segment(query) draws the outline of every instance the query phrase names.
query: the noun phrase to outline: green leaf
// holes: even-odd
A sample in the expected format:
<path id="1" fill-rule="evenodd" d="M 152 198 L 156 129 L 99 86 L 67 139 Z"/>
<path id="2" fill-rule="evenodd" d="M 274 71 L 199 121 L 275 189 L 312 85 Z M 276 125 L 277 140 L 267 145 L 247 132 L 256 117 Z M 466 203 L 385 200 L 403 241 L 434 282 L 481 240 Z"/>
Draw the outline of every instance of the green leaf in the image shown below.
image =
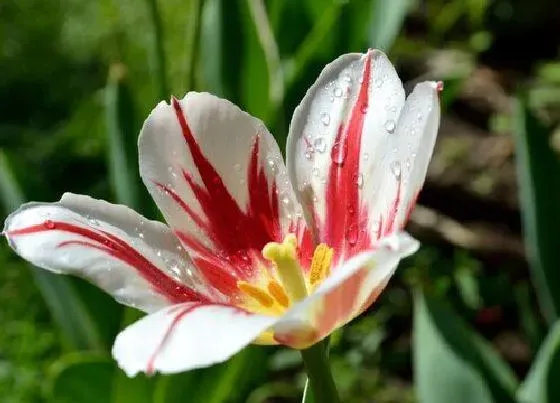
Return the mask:
<path id="1" fill-rule="evenodd" d="M 372 5 L 371 29 L 369 34 L 371 46 L 384 51 L 389 51 L 402 27 L 410 4 L 410 0 L 393 0 L 389 1 L 383 0 L 373 0 Z"/>
<path id="2" fill-rule="evenodd" d="M 159 10 L 158 0 L 146 0 L 148 6 L 150 19 L 153 31 L 153 39 L 152 62 L 156 71 L 155 71 L 158 82 L 158 91 L 160 99 L 168 99 L 170 94 L 167 79 L 166 60 L 166 56 L 164 44 L 164 38 L 162 20 Z"/>
<path id="3" fill-rule="evenodd" d="M 140 181 L 138 171 L 137 146 L 136 148 L 138 132 L 136 128 L 137 124 L 132 96 L 125 80 L 126 72 L 125 66 L 121 64 L 114 64 L 110 70 L 109 78 L 105 93 L 106 116 L 110 178 L 116 201 L 135 209 L 139 209 Z"/>
<path id="4" fill-rule="evenodd" d="M 443 300 L 417 292 L 415 299 L 414 338 L 414 371 L 419 403 L 472 403 L 515 403 L 514 395 L 517 381 L 511 370 L 485 340 L 475 333 Z"/>
<path id="5" fill-rule="evenodd" d="M 99 355 L 92 355 L 80 354 L 66 356 L 53 365 L 53 371 L 48 382 L 47 395 L 50 401 L 58 403 L 88 403 L 111 402 L 111 386 L 114 368 L 111 362 L 107 357 Z"/>
<path id="6" fill-rule="evenodd" d="M 53 318 L 73 348 L 97 350 L 102 350 L 107 347 L 101 330 L 76 291 L 75 282 L 70 279 L 30 265 L 35 282 L 43 297 Z M 0 151 L 0 189 L 2 208 L 5 213 L 9 213 L 25 202 L 25 198 L 13 174 L 5 154 Z"/>
<path id="7" fill-rule="evenodd" d="M 154 397 L 154 403 L 198 402 L 211 403 L 233 403 L 245 401 L 250 391 L 264 379 L 266 372 L 262 369 L 266 366 L 268 354 L 266 349 L 262 347 L 251 346 L 246 348 L 228 361 L 218 365 L 185 373 L 162 378 L 157 386 Z"/>
<path id="8" fill-rule="evenodd" d="M 559 401 L 560 395 L 560 388 L 557 382 L 560 371 L 560 321 L 557 321 L 548 334 L 539 351 L 526 378 L 518 390 L 518 398 L 520 403 L 554 403 Z"/>
<path id="9" fill-rule="evenodd" d="M 550 146 L 549 130 L 541 124 L 538 120 L 529 110 L 523 97 L 519 97 L 516 106 L 515 136 L 517 159 L 517 171 L 519 187 L 519 192 L 527 253 L 530 262 L 531 272 L 541 308 L 549 323 L 553 323 L 558 318 L 560 311 L 560 271 L 557 266 L 560 261 L 560 249 L 557 244 L 560 237 L 560 190 L 560 160 Z"/>
<path id="10" fill-rule="evenodd" d="M 101 402 L 112 403 L 151 403 L 152 399 L 154 382 L 141 375 L 134 378 L 129 378 L 120 370 L 109 356 L 97 354 L 75 353 L 63 357 L 53 365 L 51 374 L 47 382 L 47 397 L 54 403 L 97 403 Z"/>

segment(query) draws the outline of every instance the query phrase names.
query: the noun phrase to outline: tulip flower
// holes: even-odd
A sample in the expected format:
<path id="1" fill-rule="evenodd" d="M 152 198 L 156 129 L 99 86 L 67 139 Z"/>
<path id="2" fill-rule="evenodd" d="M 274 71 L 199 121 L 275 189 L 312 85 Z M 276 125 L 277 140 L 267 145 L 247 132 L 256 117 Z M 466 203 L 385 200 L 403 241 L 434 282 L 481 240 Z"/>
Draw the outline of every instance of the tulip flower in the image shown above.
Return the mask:
<path id="1" fill-rule="evenodd" d="M 287 141 L 286 164 L 275 140 L 263 124 L 228 101 L 206 93 L 188 92 L 184 98 L 159 103 L 145 121 L 139 137 L 140 175 L 168 224 L 148 220 L 125 206 L 68 193 L 55 203 L 27 203 L 7 218 L 4 233 L 15 252 L 32 263 L 50 271 L 84 277 L 115 297 L 118 302 L 146 311 L 147 315 L 118 334 L 112 352 L 119 366 L 131 377 L 139 372 L 176 373 L 224 361 L 251 343 L 286 346 L 304 351 L 362 313 L 378 298 L 401 260 L 415 251 L 419 243 L 402 230 L 423 184 L 439 126 L 439 82 L 420 82 L 407 99 L 396 71 L 383 52 L 371 50 L 364 54 L 346 54 L 327 65 L 294 112 Z"/>

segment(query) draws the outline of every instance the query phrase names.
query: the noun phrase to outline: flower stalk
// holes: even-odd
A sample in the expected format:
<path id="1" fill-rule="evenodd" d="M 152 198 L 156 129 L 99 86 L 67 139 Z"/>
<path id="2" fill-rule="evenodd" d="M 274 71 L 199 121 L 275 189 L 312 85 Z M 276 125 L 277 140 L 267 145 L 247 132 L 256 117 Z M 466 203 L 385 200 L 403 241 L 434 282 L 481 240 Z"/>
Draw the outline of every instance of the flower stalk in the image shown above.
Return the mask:
<path id="1" fill-rule="evenodd" d="M 302 357 L 307 374 L 311 389 L 307 391 L 304 397 L 303 403 L 317 402 L 326 403 L 340 403 L 340 401 L 331 371 L 328 356 L 328 338 L 321 342 L 317 343 L 309 348 L 301 351 Z M 313 396 L 308 396 L 311 390 Z"/>

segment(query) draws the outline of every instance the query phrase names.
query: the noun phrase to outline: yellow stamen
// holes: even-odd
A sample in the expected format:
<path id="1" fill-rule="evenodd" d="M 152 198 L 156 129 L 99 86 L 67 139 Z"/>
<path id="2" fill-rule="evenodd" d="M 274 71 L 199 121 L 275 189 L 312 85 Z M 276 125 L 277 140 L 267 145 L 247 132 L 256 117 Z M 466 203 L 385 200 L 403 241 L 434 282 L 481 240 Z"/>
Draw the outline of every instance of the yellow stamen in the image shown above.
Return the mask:
<path id="1" fill-rule="evenodd" d="M 274 300 L 266 291 L 259 287 L 251 284 L 247 282 L 241 280 L 237 282 L 237 287 L 243 292 L 255 300 L 263 306 L 270 309 L 274 304 Z"/>
<path id="2" fill-rule="evenodd" d="M 330 273 L 330 268 L 333 255 L 333 249 L 328 247 L 325 243 L 320 243 L 316 248 L 314 252 L 311 264 L 309 281 L 311 286 L 314 287 L 324 280 Z"/>
<path id="3" fill-rule="evenodd" d="M 271 280 L 268 284 L 268 291 L 280 305 L 286 308 L 289 307 L 290 303 L 289 298 L 284 289 L 277 281 Z"/>
<path id="4" fill-rule="evenodd" d="M 297 241 L 295 235 L 291 234 L 286 237 L 282 243 L 270 242 L 264 247 L 262 253 L 264 257 L 275 264 L 278 276 L 292 301 L 299 301 L 307 296 L 307 291 L 301 268 L 298 263 L 296 251 Z"/>

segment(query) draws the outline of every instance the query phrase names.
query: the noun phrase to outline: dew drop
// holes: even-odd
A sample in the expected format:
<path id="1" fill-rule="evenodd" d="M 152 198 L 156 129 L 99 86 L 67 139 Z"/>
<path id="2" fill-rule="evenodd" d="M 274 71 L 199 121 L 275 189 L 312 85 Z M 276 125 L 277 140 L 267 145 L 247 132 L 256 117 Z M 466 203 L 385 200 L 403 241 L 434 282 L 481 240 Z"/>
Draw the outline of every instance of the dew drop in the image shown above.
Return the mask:
<path id="1" fill-rule="evenodd" d="M 241 171 L 241 165 L 237 163 L 237 164 L 234 165 L 234 170 L 238 172 Z"/>
<path id="2" fill-rule="evenodd" d="M 288 197 L 284 197 L 282 200 L 283 204 L 288 205 L 290 203 L 290 199 Z"/>
<path id="3" fill-rule="evenodd" d="M 368 106 L 367 104 L 363 104 L 360 109 L 362 113 L 362 114 L 366 114 L 368 110 Z"/>
<path id="4" fill-rule="evenodd" d="M 390 165 L 390 169 L 392 173 L 396 178 L 400 178 L 401 174 L 401 165 L 399 161 L 393 161 Z"/>
<path id="5" fill-rule="evenodd" d="M 275 164 L 274 159 L 270 158 L 267 161 L 267 162 L 270 167 L 274 167 Z"/>
<path id="6" fill-rule="evenodd" d="M 168 166 L 168 172 L 170 172 L 170 174 L 173 170 L 173 168 L 170 164 L 170 166 Z"/>
<path id="7" fill-rule="evenodd" d="M 395 121 L 391 119 L 390 119 L 385 122 L 384 126 L 386 130 L 389 134 L 393 134 L 395 130 L 396 126 Z"/>
<path id="8" fill-rule="evenodd" d="M 358 228 L 356 224 L 352 223 L 347 229 L 346 234 L 346 238 L 350 246 L 354 246 L 356 245 L 358 241 L 358 237 L 359 233 Z"/>
<path id="9" fill-rule="evenodd" d="M 352 82 L 352 78 L 349 74 L 345 74 L 343 77 L 343 80 L 348 83 L 351 83 Z"/>
<path id="10" fill-rule="evenodd" d="M 159 249 L 156 254 L 157 254 L 157 256 L 161 258 L 162 257 L 162 253 Z"/>
<path id="11" fill-rule="evenodd" d="M 55 224 L 52 220 L 45 220 L 43 224 L 45 228 L 50 229 L 54 229 L 56 225 Z"/>
<path id="12" fill-rule="evenodd" d="M 380 88 L 383 84 L 383 80 L 382 78 L 379 78 L 375 79 L 374 83 L 375 87 Z"/>
<path id="13" fill-rule="evenodd" d="M 342 96 L 343 94 L 343 92 L 341 88 L 337 86 L 333 90 L 333 95 L 338 98 Z"/>
<path id="14" fill-rule="evenodd" d="M 341 142 L 336 142 L 333 146 L 331 150 L 331 158 L 334 163 L 338 165 L 343 165 L 345 161 L 347 152 L 347 145 L 345 141 Z"/>
<path id="15" fill-rule="evenodd" d="M 324 138 L 322 137 L 316 137 L 314 141 L 314 149 L 316 152 L 323 153 L 326 151 L 326 142 Z"/>
<path id="16" fill-rule="evenodd" d="M 368 153 L 364 153 L 363 157 L 364 161 L 370 160 L 369 159 L 369 155 Z"/>
<path id="17" fill-rule="evenodd" d="M 363 174 L 362 173 L 358 173 L 355 177 L 355 182 L 359 189 L 363 188 L 364 182 Z"/>
<path id="18" fill-rule="evenodd" d="M 319 176 L 320 172 L 318 168 L 316 167 L 312 169 L 312 172 L 313 176 L 317 176 L 315 177 Z"/>
<path id="19" fill-rule="evenodd" d="M 408 172 L 410 172 L 411 163 L 410 158 L 406 158 L 405 162 L 405 166 Z"/>
<path id="20" fill-rule="evenodd" d="M 322 112 L 321 115 L 321 123 L 322 121 L 323 125 L 328 126 L 330 123 L 331 118 L 330 117 L 329 113 L 326 112 Z"/>

